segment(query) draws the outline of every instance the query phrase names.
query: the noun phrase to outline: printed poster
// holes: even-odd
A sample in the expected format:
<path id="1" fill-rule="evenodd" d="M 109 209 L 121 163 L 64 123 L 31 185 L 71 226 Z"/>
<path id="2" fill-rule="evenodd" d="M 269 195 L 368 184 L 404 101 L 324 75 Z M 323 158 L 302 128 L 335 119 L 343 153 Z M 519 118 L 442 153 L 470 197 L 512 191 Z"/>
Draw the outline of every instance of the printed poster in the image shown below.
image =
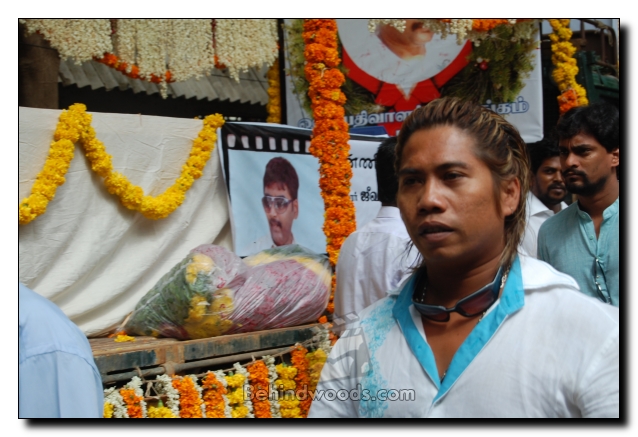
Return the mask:
<path id="1" fill-rule="evenodd" d="M 413 110 L 441 96 L 441 88 L 468 64 L 467 57 L 473 50 L 470 40 L 458 45 L 455 34 L 444 37 L 425 28 L 419 20 L 407 20 L 406 30 L 402 34 L 390 25 L 379 25 L 375 32 L 368 31 L 368 19 L 337 19 L 339 38 L 342 45 L 342 63 L 348 70 L 348 77 L 366 93 L 371 104 L 377 104 L 384 108 L 382 112 L 375 113 L 364 110 L 355 114 L 346 114 L 345 119 L 350 127 L 383 126 L 389 135 L 396 135 L 403 121 Z M 542 81 L 539 49 L 534 51 L 535 66 L 529 77 L 524 80 L 525 86 L 513 102 L 496 105 L 488 99 L 484 104 L 502 115 L 517 128 L 526 142 L 538 141 L 543 138 L 542 95 Z M 294 94 L 291 78 L 289 74 L 286 78 L 286 92 L 287 124 L 310 129 L 313 125 L 312 115 L 306 112 L 299 97 Z M 416 51 L 401 46 L 399 39 L 409 40 Z M 288 45 L 286 49 L 286 68 L 290 68 Z"/>
<path id="2" fill-rule="evenodd" d="M 229 195 L 229 207 L 235 251 L 239 256 L 247 256 L 272 247 L 296 243 L 318 253 L 325 253 L 325 236 L 323 232 L 324 206 L 319 187 L 319 161 L 309 153 L 311 130 L 266 123 L 229 123 L 221 128 L 218 143 L 224 176 Z M 380 206 L 378 199 L 374 159 L 378 146 L 383 138 L 358 135 L 351 135 L 351 153 L 349 159 L 353 168 L 353 176 L 351 182 L 351 196 L 356 208 L 357 227 L 361 226 L 376 216 Z"/>

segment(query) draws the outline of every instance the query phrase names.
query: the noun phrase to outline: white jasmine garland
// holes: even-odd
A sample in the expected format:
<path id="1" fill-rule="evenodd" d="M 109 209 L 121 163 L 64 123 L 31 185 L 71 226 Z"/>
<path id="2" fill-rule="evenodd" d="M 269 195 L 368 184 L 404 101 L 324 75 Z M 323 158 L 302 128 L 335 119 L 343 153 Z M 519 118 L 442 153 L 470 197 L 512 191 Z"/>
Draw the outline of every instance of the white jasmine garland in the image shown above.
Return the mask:
<path id="1" fill-rule="evenodd" d="M 231 413 L 232 409 L 230 406 L 229 401 L 226 395 L 224 394 L 223 393 L 222 398 L 224 402 L 224 414 L 226 418 L 232 418 L 232 414 Z M 218 370 L 213 372 L 218 381 L 225 387 L 223 388 L 227 388 L 227 383 L 225 377 L 224 372 L 220 370 Z"/>
<path id="2" fill-rule="evenodd" d="M 192 77 L 199 78 L 210 73 L 214 67 L 214 56 L 213 43 L 212 20 L 208 19 L 173 19 L 171 25 L 167 69 L 171 70 L 172 80 L 177 81 L 184 81 Z"/>
<path id="3" fill-rule="evenodd" d="M 233 366 L 236 372 L 244 376 L 244 381 L 242 389 L 244 394 L 243 399 L 244 397 L 244 406 L 246 406 L 248 410 L 247 418 L 254 418 L 252 400 L 251 402 L 250 397 L 245 395 L 250 392 L 249 376 L 249 372 L 239 363 L 235 363 Z"/>
<path id="4" fill-rule="evenodd" d="M 270 383 L 268 393 L 273 396 L 269 399 L 270 403 L 270 408 L 272 418 L 281 418 L 280 408 L 279 404 L 277 400 L 273 398 L 275 393 L 278 393 L 277 389 L 274 384 L 278 377 L 276 370 L 274 357 L 268 355 L 262 357 L 263 361 L 268 369 Z"/>
<path id="5" fill-rule="evenodd" d="M 173 411 L 172 412 L 175 417 L 180 417 L 179 410 L 179 392 L 173 387 L 172 383 L 172 379 L 170 376 L 163 374 L 165 375 L 158 375 L 156 378 L 156 389 L 158 393 L 167 395 L 167 401 L 164 405 Z"/>
<path id="6" fill-rule="evenodd" d="M 113 49 L 111 37 L 111 24 L 109 19 L 22 19 L 18 21 L 26 26 L 27 33 L 39 32 L 58 52 L 62 61 L 70 57 L 77 64 L 90 60 L 94 57 L 100 58 L 106 53 L 111 53 Z"/>
<path id="7" fill-rule="evenodd" d="M 114 408 L 113 413 L 113 417 L 118 418 L 129 418 L 128 412 L 123 399 L 118 389 L 112 387 L 104 390 L 104 399 L 105 403 L 111 404 Z"/>
<path id="8" fill-rule="evenodd" d="M 215 23 L 215 52 L 220 63 L 224 64 L 229 70 L 229 75 L 239 83 L 239 72 L 246 72 L 251 67 L 255 66 L 259 67 L 263 65 L 271 66 L 277 58 L 278 53 L 277 44 L 277 28 L 275 19 L 217 19 Z"/>
<path id="9" fill-rule="evenodd" d="M 127 64 L 126 72 L 130 74 L 132 66 L 137 63 L 137 59 L 136 55 L 137 51 L 136 41 L 137 35 L 137 22 L 141 20 L 127 19 L 121 19 L 117 21 L 117 30 L 113 42 L 115 52 L 121 61 Z"/>
<path id="10" fill-rule="evenodd" d="M 368 29 L 370 33 L 374 33 L 376 29 L 379 25 L 390 25 L 394 27 L 402 33 L 403 33 L 406 27 L 406 19 L 369 19 L 368 25 Z"/>

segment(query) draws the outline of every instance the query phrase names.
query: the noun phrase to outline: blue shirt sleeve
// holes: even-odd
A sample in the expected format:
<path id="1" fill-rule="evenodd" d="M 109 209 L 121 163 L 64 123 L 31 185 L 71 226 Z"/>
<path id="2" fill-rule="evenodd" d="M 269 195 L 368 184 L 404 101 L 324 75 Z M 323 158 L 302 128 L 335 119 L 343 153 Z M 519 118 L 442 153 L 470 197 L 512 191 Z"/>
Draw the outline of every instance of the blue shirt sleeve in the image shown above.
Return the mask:
<path id="1" fill-rule="evenodd" d="M 67 352 L 56 351 L 30 357 L 19 365 L 19 418 L 103 418 L 103 398 L 102 383 L 100 377 L 91 364 L 81 357 Z"/>

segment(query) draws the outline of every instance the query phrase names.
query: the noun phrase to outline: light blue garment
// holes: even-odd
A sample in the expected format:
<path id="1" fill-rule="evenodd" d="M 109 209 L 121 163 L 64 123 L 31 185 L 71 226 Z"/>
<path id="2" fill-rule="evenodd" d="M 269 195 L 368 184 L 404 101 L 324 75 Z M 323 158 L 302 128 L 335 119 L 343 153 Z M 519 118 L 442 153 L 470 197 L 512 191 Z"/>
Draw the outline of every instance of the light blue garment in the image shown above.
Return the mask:
<path id="1" fill-rule="evenodd" d="M 103 389 L 100 374 L 95 364 L 88 340 L 79 328 L 53 303 L 19 283 L 19 418 L 101 418 L 103 414 Z"/>
<path id="2" fill-rule="evenodd" d="M 596 236 L 594 224 L 590 216 L 578 207 L 578 202 L 575 202 L 566 209 L 545 221 L 539 230 L 538 243 L 538 258 L 549 263 L 556 269 L 571 276 L 577 281 L 582 292 L 618 307 L 619 303 L 619 198 L 605 210 L 598 238 Z"/>

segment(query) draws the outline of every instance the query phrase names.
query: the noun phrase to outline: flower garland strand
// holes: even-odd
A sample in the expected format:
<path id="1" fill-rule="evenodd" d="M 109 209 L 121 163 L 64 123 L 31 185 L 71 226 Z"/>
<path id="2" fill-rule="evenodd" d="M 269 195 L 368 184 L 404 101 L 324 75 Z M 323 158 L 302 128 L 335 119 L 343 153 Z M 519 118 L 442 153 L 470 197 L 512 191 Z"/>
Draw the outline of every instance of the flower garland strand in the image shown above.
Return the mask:
<path id="1" fill-rule="evenodd" d="M 281 123 L 281 94 L 280 79 L 279 60 L 277 59 L 267 72 L 267 76 L 269 87 L 267 92 L 269 97 L 266 109 L 268 113 L 267 122 L 270 123 Z"/>
<path id="2" fill-rule="evenodd" d="M 160 399 L 158 406 L 149 406 L 148 411 L 147 418 L 178 418 L 178 416 L 175 416 L 170 408 L 164 406 Z"/>
<path id="3" fill-rule="evenodd" d="M 551 41 L 552 59 L 555 68 L 552 73 L 552 77 L 556 83 L 561 94 L 558 98 L 559 108 L 560 115 L 574 107 L 587 105 L 588 101 L 585 88 L 580 85 L 576 82 L 576 76 L 579 70 L 577 66 L 577 61 L 573 56 L 577 49 L 571 42 L 572 33 L 569 19 L 550 19 L 549 23 L 554 31 L 549 36 Z"/>
<path id="4" fill-rule="evenodd" d="M 38 175 L 29 195 L 19 205 L 19 224 L 23 225 L 29 223 L 34 219 L 45 212 L 49 202 L 54 198 L 57 188 L 65 182 L 65 177 L 74 155 L 74 143 L 80 138 L 77 118 L 69 111 L 62 111 L 54 135 L 54 140 L 51 144 L 48 155 L 43 168 Z"/>
<path id="5" fill-rule="evenodd" d="M 179 418 L 203 418 L 202 409 L 203 402 L 202 400 L 200 391 L 201 391 L 197 384 L 197 378 L 193 375 L 190 376 L 176 377 L 172 380 L 172 387 L 179 392 Z"/>
<path id="6" fill-rule="evenodd" d="M 264 362 L 268 369 L 268 375 L 270 383 L 268 390 L 269 393 L 273 394 L 278 392 L 275 382 L 277 380 L 278 376 L 275 364 L 275 360 L 274 357 L 267 355 L 262 358 Z M 278 398 L 276 400 L 272 398 L 270 404 L 271 410 L 271 418 L 282 418 L 279 405 Z"/>
<path id="7" fill-rule="evenodd" d="M 250 398 L 251 398 L 254 411 L 254 416 L 257 418 L 272 418 L 271 409 L 269 399 L 270 389 L 269 370 L 264 362 L 260 360 L 246 366 L 247 371 L 249 372 L 250 390 Z"/>
<path id="8" fill-rule="evenodd" d="M 297 368 L 282 363 L 275 366 L 279 378 L 275 381 L 275 385 L 279 391 L 279 407 L 281 418 L 301 418 L 301 411 L 299 407 L 300 402 L 295 393 L 296 385 L 295 378 L 297 374 Z"/>
<path id="9" fill-rule="evenodd" d="M 174 417 L 180 417 L 180 394 L 173 386 L 171 377 L 165 374 L 163 375 L 158 375 L 156 378 L 156 390 L 159 395 L 166 395 L 167 399 L 166 403 L 166 407 L 170 409 Z"/>
<path id="10" fill-rule="evenodd" d="M 308 363 L 306 359 L 308 351 L 305 347 L 298 345 L 296 349 L 291 352 L 291 357 L 292 365 L 297 369 L 297 373 L 295 377 L 296 389 L 296 395 L 300 402 L 299 406 L 300 410 L 300 414 L 302 418 L 306 418 L 309 412 L 312 399 L 309 393 L 310 384 L 310 380 L 308 372 Z"/>
<path id="11" fill-rule="evenodd" d="M 129 418 L 127 407 L 124 400 L 121 395 L 120 390 L 116 390 L 115 386 L 104 390 L 104 418 Z"/>
<path id="12" fill-rule="evenodd" d="M 147 417 L 147 410 L 142 389 L 141 390 L 142 380 L 136 376 L 119 391 L 126 405 L 128 416 L 130 418 L 143 418 Z"/>
<path id="13" fill-rule="evenodd" d="M 336 266 L 340 248 L 347 236 L 356 229 L 355 212 L 354 205 L 350 197 L 350 182 L 352 175 L 352 170 L 348 159 L 350 147 L 348 143 L 349 137 L 347 124 L 344 119 L 345 113 L 343 106 L 346 100 L 345 94 L 340 89 L 346 78 L 337 68 L 341 61 L 337 48 L 337 28 L 336 21 L 332 19 L 312 19 L 304 21 L 303 37 L 305 45 L 304 55 L 306 60 L 305 74 L 309 84 L 309 95 L 315 123 L 312 136 L 310 150 L 311 154 L 319 159 L 320 167 L 320 177 L 319 181 L 325 209 L 323 229 L 327 240 L 326 248 L 332 267 Z M 331 295 L 327 310 L 331 313 L 335 310 L 333 301 L 335 280 L 333 276 Z"/>
<path id="14" fill-rule="evenodd" d="M 48 203 L 55 195 L 57 187 L 63 184 L 73 155 L 73 143 L 79 139 L 82 144 L 93 171 L 103 178 L 107 191 L 118 196 L 125 207 L 138 211 L 151 220 L 165 218 L 177 209 L 184 202 L 186 192 L 190 189 L 195 180 L 201 176 L 214 147 L 217 136 L 216 130 L 224 124 L 223 116 L 216 114 L 208 116 L 203 121 L 204 126 L 194 141 L 189 157 L 183 166 L 180 175 L 172 186 L 156 197 L 145 195 L 142 188 L 131 183 L 124 175 L 113 171 L 111 157 L 106 151 L 103 143 L 96 138 L 94 130 L 91 125 L 91 115 L 86 112 L 86 106 L 82 104 L 74 104 L 61 114 L 46 162 L 42 171 L 38 174 L 30 195 L 19 204 L 19 224 L 26 224 L 45 212 Z"/>
<path id="15" fill-rule="evenodd" d="M 228 400 L 225 396 L 227 392 L 226 387 L 225 380 L 222 373 L 221 378 L 215 372 L 208 372 L 202 381 L 203 394 L 202 396 L 205 406 L 205 414 L 207 418 L 222 418 L 227 417 Z"/>

